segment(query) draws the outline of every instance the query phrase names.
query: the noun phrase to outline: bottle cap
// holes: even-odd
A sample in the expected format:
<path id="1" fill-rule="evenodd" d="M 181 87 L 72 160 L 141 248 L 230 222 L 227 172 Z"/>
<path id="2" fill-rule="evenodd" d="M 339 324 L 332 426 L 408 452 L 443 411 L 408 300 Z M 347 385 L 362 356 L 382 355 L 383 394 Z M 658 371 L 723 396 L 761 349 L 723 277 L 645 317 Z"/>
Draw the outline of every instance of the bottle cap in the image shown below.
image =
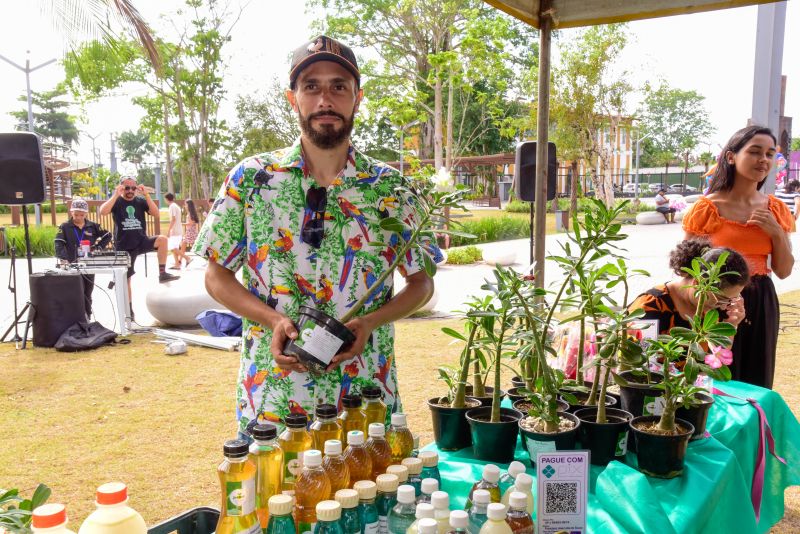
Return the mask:
<path id="1" fill-rule="evenodd" d="M 408 479 L 409 472 L 407 467 L 403 465 L 394 464 L 387 467 L 386 473 L 394 475 L 398 477 L 399 483 L 405 483 Z"/>
<path id="2" fill-rule="evenodd" d="M 373 399 L 382 399 L 382 392 L 379 386 L 370 386 L 362 389 L 361 393 L 364 398 Z"/>
<path id="3" fill-rule="evenodd" d="M 414 487 L 409 485 L 400 485 L 397 490 L 397 501 L 404 504 L 415 503 L 416 499 L 416 496 Z"/>
<path id="4" fill-rule="evenodd" d="M 417 434 L 413 434 L 412 437 L 413 449 L 416 450 L 419 448 L 420 440 L 420 436 Z"/>
<path id="5" fill-rule="evenodd" d="M 407 467 L 409 475 L 419 475 L 421 472 L 423 467 L 422 462 L 419 458 L 412 458 L 404 458 L 401 463 L 403 466 Z"/>
<path id="6" fill-rule="evenodd" d="M 335 500 L 340 503 L 342 508 L 348 509 L 357 507 L 359 503 L 359 492 L 354 489 L 341 489 L 335 492 Z"/>
<path id="7" fill-rule="evenodd" d="M 439 489 L 439 483 L 437 479 L 431 478 L 426 478 L 421 481 L 421 492 L 425 494 L 430 495 Z"/>
<path id="8" fill-rule="evenodd" d="M 259 424 L 255 425 L 251 431 L 251 436 L 256 440 L 261 440 L 263 441 L 275 439 L 277 436 L 277 429 L 275 425 L 268 423 L 263 424 Z"/>
<path id="9" fill-rule="evenodd" d="M 235 440 L 226 440 L 223 447 L 224 456 L 231 458 L 240 458 L 248 455 L 249 449 L 249 443 L 244 440 L 235 439 Z"/>
<path id="10" fill-rule="evenodd" d="M 379 423 L 370 423 L 368 429 L 368 433 L 369 437 L 385 437 L 385 428 L 383 424 Z"/>
<path id="11" fill-rule="evenodd" d="M 362 480 L 354 483 L 353 488 L 355 490 L 358 492 L 359 499 L 365 500 L 374 499 L 376 495 L 377 486 L 376 483 L 368 480 Z"/>
<path id="12" fill-rule="evenodd" d="M 423 464 L 423 467 L 436 467 L 438 464 L 438 453 L 434 451 L 420 451 L 418 458 L 422 460 Z"/>
<path id="13" fill-rule="evenodd" d="M 491 498 L 490 493 L 486 490 L 474 490 L 472 497 L 472 501 L 475 503 L 487 504 L 491 502 Z"/>
<path id="14" fill-rule="evenodd" d="M 526 469 L 523 463 L 518 461 L 512 461 L 509 465 L 507 472 L 512 478 L 516 478 L 520 473 L 525 473 Z"/>
<path id="15" fill-rule="evenodd" d="M 306 415 L 300 414 L 291 414 L 286 416 L 284 420 L 286 426 L 290 428 L 306 428 L 308 421 Z"/>
<path id="16" fill-rule="evenodd" d="M 347 408 L 360 408 L 362 404 L 362 399 L 360 395 L 354 394 L 352 395 L 344 395 L 342 402 L 343 406 Z"/>
<path id="17" fill-rule="evenodd" d="M 386 473 L 388 474 L 382 474 L 377 476 L 376 479 L 377 490 L 386 493 L 391 493 L 396 492 L 398 488 L 399 482 L 397 475 Z"/>
<path id="18" fill-rule="evenodd" d="M 500 470 L 499 467 L 493 464 L 487 464 L 484 468 L 482 474 L 482 478 L 488 482 L 494 484 L 498 482 L 500 474 Z"/>
<path id="19" fill-rule="evenodd" d="M 512 508 L 520 508 L 527 509 L 527 498 L 525 494 L 521 492 L 517 491 L 513 491 L 510 495 L 509 500 L 509 506 Z"/>
<path id="20" fill-rule="evenodd" d="M 449 510 L 449 496 L 446 492 L 442 491 L 434 491 L 431 496 L 431 503 L 435 509 L 440 510 L 440 509 Z"/>
<path id="21" fill-rule="evenodd" d="M 125 484 L 120 482 L 112 482 L 101 485 L 96 492 L 96 503 L 99 505 L 112 505 L 124 503 L 127 499 L 127 488 Z M 240 442 L 246 445 L 247 442 L 240 440 L 230 440 L 233 441 Z M 242 456 L 246 456 L 245 452 Z"/>
<path id="22" fill-rule="evenodd" d="M 394 426 L 403 427 L 407 426 L 407 419 L 405 414 L 401 413 L 391 413 L 391 425 Z"/>
<path id="23" fill-rule="evenodd" d="M 438 529 L 438 524 L 436 520 L 431 518 L 424 518 L 419 521 L 418 526 L 418 530 L 419 534 L 436 534 Z"/>
<path id="24" fill-rule="evenodd" d="M 525 493 L 531 492 L 533 484 L 533 477 L 525 473 L 521 473 L 515 478 L 514 489 L 516 490 Z"/>
<path id="25" fill-rule="evenodd" d="M 348 445 L 364 445 L 364 434 L 362 431 L 354 430 L 347 433 L 347 441 Z"/>
<path id="26" fill-rule="evenodd" d="M 450 526 L 456 529 L 466 529 L 468 525 L 468 513 L 463 510 L 454 510 L 450 512 L 449 521 Z"/>
<path id="27" fill-rule="evenodd" d="M 416 505 L 415 519 L 429 518 L 435 518 L 435 509 L 432 504 L 423 502 Z"/>
<path id="28" fill-rule="evenodd" d="M 306 451 L 302 453 L 302 463 L 304 467 L 316 467 L 321 466 L 322 462 L 322 456 L 321 452 L 317 450 L 312 449 Z"/>
<path id="29" fill-rule="evenodd" d="M 336 417 L 337 413 L 337 410 L 335 406 L 331 404 L 318 404 L 315 409 L 315 413 L 317 417 L 327 418 Z"/>
<path id="30" fill-rule="evenodd" d="M 278 494 L 270 497 L 268 501 L 268 509 L 270 515 L 287 515 L 292 513 L 294 501 L 290 495 Z"/>
<path id="31" fill-rule="evenodd" d="M 341 505 L 338 501 L 331 500 L 320 501 L 316 506 L 316 513 L 318 521 L 326 521 L 331 522 L 340 520 L 341 516 Z"/>
<path id="32" fill-rule="evenodd" d="M 63 504 L 52 503 L 42 505 L 34 509 L 32 515 L 32 527 L 40 529 L 51 528 L 65 524 L 67 520 L 66 510 Z"/>
<path id="33" fill-rule="evenodd" d="M 324 453 L 327 457 L 327 455 L 342 455 L 342 444 L 340 440 L 326 440 L 324 444 Z"/>
<path id="34" fill-rule="evenodd" d="M 506 519 L 506 507 L 501 503 L 492 503 L 488 505 L 487 512 L 487 516 L 490 520 L 503 521 Z"/>

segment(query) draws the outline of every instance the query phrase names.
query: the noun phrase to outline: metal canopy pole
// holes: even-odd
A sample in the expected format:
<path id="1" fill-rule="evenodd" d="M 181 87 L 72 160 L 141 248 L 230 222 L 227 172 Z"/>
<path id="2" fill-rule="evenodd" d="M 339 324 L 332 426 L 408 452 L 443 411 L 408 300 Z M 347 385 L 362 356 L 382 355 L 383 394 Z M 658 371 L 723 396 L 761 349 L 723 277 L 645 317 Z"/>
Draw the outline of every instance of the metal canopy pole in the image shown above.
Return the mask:
<path id="1" fill-rule="evenodd" d="M 552 19 L 550 11 L 550 0 L 541 0 L 540 5 L 540 32 L 537 127 L 535 191 L 534 244 L 534 265 L 535 287 L 544 288 L 545 274 L 545 249 L 548 149 L 549 104 L 550 96 L 550 67 Z"/>

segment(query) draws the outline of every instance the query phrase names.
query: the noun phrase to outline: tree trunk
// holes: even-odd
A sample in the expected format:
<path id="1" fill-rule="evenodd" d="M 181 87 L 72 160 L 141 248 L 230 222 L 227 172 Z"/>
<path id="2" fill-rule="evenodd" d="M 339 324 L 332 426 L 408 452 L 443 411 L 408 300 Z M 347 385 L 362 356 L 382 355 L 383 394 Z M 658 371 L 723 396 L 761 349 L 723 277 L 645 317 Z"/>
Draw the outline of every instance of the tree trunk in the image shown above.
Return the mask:
<path id="1" fill-rule="evenodd" d="M 443 165 L 443 151 L 442 147 L 443 135 L 443 105 L 442 84 L 441 79 L 437 77 L 434 88 L 434 167 L 437 172 Z"/>
<path id="2" fill-rule="evenodd" d="M 449 75 L 448 86 L 448 101 L 447 110 L 446 129 L 447 131 L 446 160 L 445 167 L 449 173 L 452 169 L 454 157 L 453 135 L 454 91 L 452 70 Z"/>
<path id="3" fill-rule="evenodd" d="M 162 100 L 163 116 L 164 142 L 167 183 L 168 192 L 175 193 L 174 182 L 171 146 L 169 113 L 167 103 L 167 98 L 163 90 L 163 81 L 162 83 L 162 92 L 161 96 Z"/>
<path id="4" fill-rule="evenodd" d="M 578 163 L 577 159 L 573 159 L 571 163 L 571 168 L 570 199 L 570 216 L 574 216 L 578 210 L 577 205 L 578 171 Z"/>

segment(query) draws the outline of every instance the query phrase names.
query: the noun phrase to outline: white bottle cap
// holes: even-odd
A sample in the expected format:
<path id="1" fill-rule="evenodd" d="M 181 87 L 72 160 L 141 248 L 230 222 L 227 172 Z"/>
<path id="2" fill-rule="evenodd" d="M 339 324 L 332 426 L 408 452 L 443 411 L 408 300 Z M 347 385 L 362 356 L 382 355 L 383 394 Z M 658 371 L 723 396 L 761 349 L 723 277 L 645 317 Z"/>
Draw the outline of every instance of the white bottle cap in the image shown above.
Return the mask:
<path id="1" fill-rule="evenodd" d="M 421 492 L 425 494 L 430 495 L 439 489 L 439 483 L 437 479 L 431 478 L 426 478 L 421 481 Z"/>
<path id="2" fill-rule="evenodd" d="M 320 501 L 316 506 L 316 513 L 318 521 L 327 521 L 331 522 L 340 520 L 341 516 L 341 506 L 339 502 L 331 500 Z"/>
<path id="3" fill-rule="evenodd" d="M 391 426 L 406 426 L 407 422 L 406 415 L 402 413 L 391 413 Z"/>
<path id="4" fill-rule="evenodd" d="M 60 526 L 66 525 L 67 521 L 67 516 L 64 504 L 51 503 L 42 505 L 34 509 L 32 513 L 32 527 L 35 529 L 49 529 Z"/>
<path id="5" fill-rule="evenodd" d="M 342 508 L 346 509 L 353 508 L 357 507 L 359 503 L 359 492 L 354 489 L 341 489 L 335 492 L 335 500 L 341 504 Z"/>
<path id="6" fill-rule="evenodd" d="M 509 465 L 507 472 L 512 478 L 516 478 L 520 473 L 525 473 L 526 469 L 523 463 L 518 461 L 512 461 Z"/>
<path id="7" fill-rule="evenodd" d="M 482 478 L 488 482 L 495 484 L 499 481 L 500 471 L 499 467 L 493 464 L 487 464 L 484 468 L 482 474 Z"/>
<path id="8" fill-rule="evenodd" d="M 472 501 L 475 503 L 487 504 L 491 502 L 491 498 L 490 494 L 487 490 L 483 490 L 479 489 L 474 491 L 472 497 Z"/>
<path id="9" fill-rule="evenodd" d="M 305 467 L 314 467 L 321 466 L 322 462 L 322 456 L 321 452 L 317 450 L 311 449 L 303 452 L 302 458 L 302 462 Z"/>
<path id="10" fill-rule="evenodd" d="M 268 509 L 270 515 L 287 515 L 292 513 L 294 503 L 294 499 L 288 495 L 278 494 L 271 496 L 268 500 Z"/>
<path id="11" fill-rule="evenodd" d="M 376 494 L 377 486 L 375 482 L 367 480 L 356 481 L 353 485 L 353 489 L 357 491 L 360 499 L 367 500 L 375 498 Z"/>
<path id="12" fill-rule="evenodd" d="M 419 475 L 421 472 L 423 467 L 422 462 L 419 458 L 415 458 L 406 458 L 402 460 L 401 464 L 407 467 L 409 475 Z"/>
<path id="13" fill-rule="evenodd" d="M 385 428 L 383 424 L 379 423 L 370 423 L 368 429 L 368 435 L 371 437 L 385 437 Z"/>
<path id="14" fill-rule="evenodd" d="M 391 474 L 397 476 L 400 483 L 405 483 L 408 479 L 409 472 L 407 466 L 396 464 L 394 464 L 387 467 L 386 473 Z"/>
<path id="15" fill-rule="evenodd" d="M 325 455 L 342 455 L 342 445 L 341 441 L 337 440 L 326 440 L 324 446 L 324 451 Z"/>
<path id="16" fill-rule="evenodd" d="M 514 489 L 523 493 L 527 493 L 531 492 L 533 483 L 533 477 L 525 473 L 521 473 L 516 477 L 514 485 Z"/>
<path id="17" fill-rule="evenodd" d="M 431 518 L 424 518 L 419 521 L 418 526 L 418 530 L 419 534 L 436 534 L 438 530 L 438 524 L 436 520 Z"/>
<path id="18" fill-rule="evenodd" d="M 434 491 L 431 496 L 431 504 L 438 510 L 442 509 L 449 510 L 449 497 L 447 493 L 443 491 Z"/>
<path id="19" fill-rule="evenodd" d="M 388 474 L 382 474 L 377 476 L 376 479 L 377 490 L 386 493 L 392 493 L 397 491 L 399 482 L 397 475 L 386 473 Z"/>
<path id="20" fill-rule="evenodd" d="M 489 520 L 504 521 L 507 515 L 506 511 L 506 507 L 501 503 L 492 503 L 488 505 L 487 512 L 487 516 Z"/>
<path id="21" fill-rule="evenodd" d="M 417 519 L 428 518 L 435 518 L 435 509 L 432 504 L 423 502 L 416 505 L 416 509 L 415 516 Z"/>
<path id="22" fill-rule="evenodd" d="M 438 453 L 434 451 L 420 451 L 418 458 L 422 460 L 424 467 L 436 467 L 438 464 Z"/>
<path id="23" fill-rule="evenodd" d="M 411 504 L 415 503 L 416 499 L 415 490 L 413 486 L 407 485 L 400 485 L 397 490 L 397 502 L 405 504 Z"/>
<path id="24" fill-rule="evenodd" d="M 518 508 L 527 509 L 527 498 L 525 494 L 521 492 L 517 491 L 513 491 L 510 495 L 509 500 L 509 504 L 511 508 Z"/>
<path id="25" fill-rule="evenodd" d="M 355 430 L 347 432 L 347 441 L 348 445 L 364 445 L 364 433 L 361 431 Z"/>
<path id="26" fill-rule="evenodd" d="M 468 513 L 463 510 L 454 510 L 450 512 L 449 521 L 450 526 L 455 529 L 466 529 L 468 525 Z"/>

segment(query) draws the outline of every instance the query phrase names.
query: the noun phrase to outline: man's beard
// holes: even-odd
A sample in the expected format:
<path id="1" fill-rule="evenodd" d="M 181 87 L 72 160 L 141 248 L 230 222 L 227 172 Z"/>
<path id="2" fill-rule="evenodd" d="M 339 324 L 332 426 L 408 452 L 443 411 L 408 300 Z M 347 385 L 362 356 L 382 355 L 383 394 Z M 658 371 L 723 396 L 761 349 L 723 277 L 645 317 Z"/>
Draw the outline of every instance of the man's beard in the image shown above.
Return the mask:
<path id="1" fill-rule="evenodd" d="M 338 146 L 348 139 L 353 129 L 355 110 L 349 118 L 333 111 L 323 111 L 314 113 L 306 117 L 298 112 L 299 119 L 301 130 L 306 138 L 317 147 L 321 149 L 331 149 Z M 327 123 L 320 126 L 320 131 L 311 126 L 311 120 L 323 116 L 333 116 L 339 118 L 342 122 L 341 127 L 337 130 L 335 125 Z"/>

